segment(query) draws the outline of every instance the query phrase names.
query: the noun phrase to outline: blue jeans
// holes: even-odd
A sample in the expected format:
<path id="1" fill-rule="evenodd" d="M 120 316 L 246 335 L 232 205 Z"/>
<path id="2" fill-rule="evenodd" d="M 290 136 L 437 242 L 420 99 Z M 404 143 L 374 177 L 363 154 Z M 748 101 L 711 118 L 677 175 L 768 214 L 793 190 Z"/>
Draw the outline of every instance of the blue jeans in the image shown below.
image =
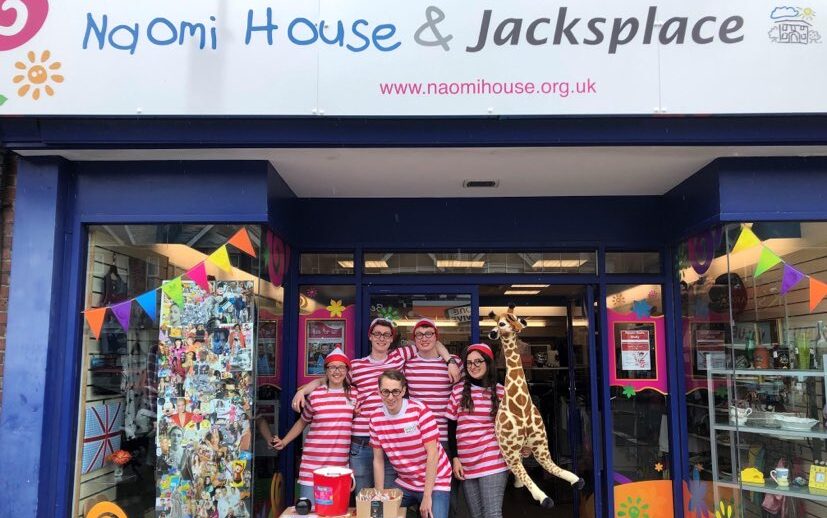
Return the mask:
<path id="1" fill-rule="evenodd" d="M 350 468 L 354 471 L 355 483 L 355 494 L 358 495 L 361 489 L 375 487 L 374 481 L 373 462 L 374 449 L 366 442 L 362 444 L 367 438 L 359 437 L 354 437 L 351 443 L 350 452 Z M 395 487 L 396 472 L 385 454 L 384 477 L 384 488 L 388 489 Z"/>
<path id="2" fill-rule="evenodd" d="M 451 491 L 432 491 L 432 518 L 448 518 Z M 421 503 L 423 496 L 423 492 L 411 491 L 402 487 L 403 497 L 400 505 L 407 508 L 412 505 Z"/>

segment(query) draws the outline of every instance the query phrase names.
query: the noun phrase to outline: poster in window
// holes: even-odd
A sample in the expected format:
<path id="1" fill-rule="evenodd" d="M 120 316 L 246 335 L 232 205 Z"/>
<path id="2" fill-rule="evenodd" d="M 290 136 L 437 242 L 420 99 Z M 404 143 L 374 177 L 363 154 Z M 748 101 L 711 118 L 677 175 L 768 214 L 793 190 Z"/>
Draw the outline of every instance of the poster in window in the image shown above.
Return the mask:
<path id="1" fill-rule="evenodd" d="M 652 353 L 650 349 L 650 331 L 646 329 L 637 330 L 626 329 L 620 330 L 621 368 L 625 371 L 650 371 L 652 368 Z"/>
<path id="2" fill-rule="evenodd" d="M 728 324 L 724 323 L 692 323 L 692 350 L 693 374 L 697 376 L 705 376 L 707 371 L 711 368 L 716 369 L 721 369 L 726 367 L 726 356 L 725 347 L 728 331 Z"/>
<path id="3" fill-rule="evenodd" d="M 347 324 L 343 319 L 307 319 L 306 324 L 305 376 L 316 376 L 324 373 L 324 360 L 327 355 L 336 348 L 344 349 Z"/>
<path id="4" fill-rule="evenodd" d="M 666 378 L 665 338 L 664 319 L 662 315 L 640 317 L 633 312 L 623 313 L 609 309 L 607 311 L 609 331 L 605 344 L 608 349 L 610 381 L 610 386 L 631 387 L 638 391 L 646 389 L 652 389 L 664 394 L 668 393 Z"/>

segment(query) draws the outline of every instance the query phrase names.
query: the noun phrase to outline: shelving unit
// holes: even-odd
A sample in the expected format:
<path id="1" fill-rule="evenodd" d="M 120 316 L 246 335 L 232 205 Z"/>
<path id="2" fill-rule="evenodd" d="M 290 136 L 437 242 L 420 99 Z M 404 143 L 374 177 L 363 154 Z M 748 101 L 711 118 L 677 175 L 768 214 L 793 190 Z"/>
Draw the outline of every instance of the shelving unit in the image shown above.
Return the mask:
<path id="1" fill-rule="evenodd" d="M 822 492 L 790 484 L 790 488 L 780 488 L 771 480 L 762 485 L 750 484 L 741 482 L 739 476 L 741 467 L 739 461 L 736 434 L 756 434 L 766 437 L 773 437 L 781 440 L 794 441 L 818 439 L 827 440 L 827 430 L 821 424 L 817 424 L 810 430 L 793 430 L 756 426 L 732 424 L 727 421 L 720 422 L 718 415 L 723 413 L 728 420 L 728 409 L 716 408 L 714 399 L 715 393 L 713 377 L 717 375 L 726 378 L 728 388 L 731 381 L 752 381 L 762 377 L 791 378 L 803 379 L 822 378 L 827 388 L 827 354 L 822 362 L 823 370 L 777 369 L 733 369 L 711 368 L 707 370 L 707 391 L 709 416 L 712 471 L 715 501 L 719 500 L 719 488 L 726 487 L 747 491 L 803 498 L 813 501 L 827 502 L 827 492 Z M 719 477 L 717 432 L 727 432 L 729 436 L 729 446 L 733 478 L 726 480 Z M 710 355 L 707 355 L 707 362 L 711 361 Z M 730 392 L 730 403 L 733 398 Z"/>

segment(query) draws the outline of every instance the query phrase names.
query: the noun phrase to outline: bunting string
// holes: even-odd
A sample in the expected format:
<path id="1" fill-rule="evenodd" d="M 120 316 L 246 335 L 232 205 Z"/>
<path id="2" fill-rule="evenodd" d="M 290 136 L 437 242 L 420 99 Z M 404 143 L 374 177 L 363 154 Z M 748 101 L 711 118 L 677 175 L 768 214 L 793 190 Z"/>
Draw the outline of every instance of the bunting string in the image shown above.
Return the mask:
<path id="1" fill-rule="evenodd" d="M 209 262 L 224 271 L 231 273 L 232 269 L 227 248 L 227 243 L 231 245 L 250 256 L 256 257 L 255 251 L 246 228 L 241 227 L 227 242 L 185 273 L 165 283 L 160 287 L 146 292 L 133 298 L 113 305 L 94 308 L 86 308 L 83 312 L 86 320 L 95 338 L 99 339 L 102 327 L 108 310 L 111 310 L 117 321 L 126 332 L 129 328 L 133 300 L 154 323 L 157 319 L 157 302 L 158 290 L 162 290 L 177 306 L 183 307 L 183 277 L 187 277 L 204 290 L 209 290 L 209 284 L 207 280 L 206 263 Z"/>
<path id="2" fill-rule="evenodd" d="M 827 295 L 827 284 L 798 270 L 788 263 L 766 246 L 750 228 L 745 225 L 741 225 L 741 231 L 737 240 L 730 253 L 735 254 L 758 246 L 762 247 L 760 255 L 753 275 L 756 279 L 769 270 L 779 264 L 783 264 L 783 269 L 780 294 L 784 295 L 797 285 L 806 279 L 808 280 L 809 296 L 809 311 L 812 313 L 818 305 Z"/>

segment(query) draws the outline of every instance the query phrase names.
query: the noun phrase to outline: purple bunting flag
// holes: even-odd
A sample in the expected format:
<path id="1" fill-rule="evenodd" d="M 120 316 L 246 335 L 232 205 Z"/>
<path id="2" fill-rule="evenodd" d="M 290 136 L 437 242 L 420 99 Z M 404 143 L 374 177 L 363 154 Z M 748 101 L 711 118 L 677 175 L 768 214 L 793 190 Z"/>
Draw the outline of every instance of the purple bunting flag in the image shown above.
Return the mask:
<path id="1" fill-rule="evenodd" d="M 784 265 L 782 283 L 780 294 L 784 295 L 807 276 L 785 263 Z"/>
<path id="2" fill-rule="evenodd" d="M 132 301 L 131 299 L 124 302 L 111 306 L 111 309 L 124 331 L 128 331 L 131 313 L 131 307 Z"/>

